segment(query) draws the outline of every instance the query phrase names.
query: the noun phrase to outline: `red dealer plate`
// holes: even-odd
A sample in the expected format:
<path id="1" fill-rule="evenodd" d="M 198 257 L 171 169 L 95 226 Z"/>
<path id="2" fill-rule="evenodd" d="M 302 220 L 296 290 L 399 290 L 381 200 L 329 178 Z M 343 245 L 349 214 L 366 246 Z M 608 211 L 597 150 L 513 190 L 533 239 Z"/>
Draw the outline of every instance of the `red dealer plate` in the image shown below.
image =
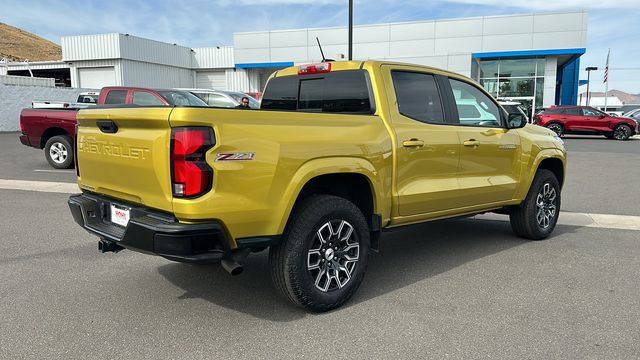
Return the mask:
<path id="1" fill-rule="evenodd" d="M 126 227 L 129 221 L 130 217 L 130 210 L 113 204 L 111 204 L 111 221 L 116 224 L 121 226 Z"/>

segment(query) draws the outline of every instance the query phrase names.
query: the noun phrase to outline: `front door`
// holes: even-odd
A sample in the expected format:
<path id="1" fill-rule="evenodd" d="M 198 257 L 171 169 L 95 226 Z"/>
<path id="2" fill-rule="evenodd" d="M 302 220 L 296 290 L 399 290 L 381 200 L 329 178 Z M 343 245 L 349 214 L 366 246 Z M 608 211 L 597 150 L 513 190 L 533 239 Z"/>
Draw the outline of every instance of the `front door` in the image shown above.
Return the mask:
<path id="1" fill-rule="evenodd" d="M 455 208 L 460 206 L 459 184 L 457 178 L 460 145 L 457 132 L 458 127 L 447 121 L 440 94 L 434 75 L 426 72 L 420 72 L 409 66 L 390 66 L 384 65 L 382 69 L 386 91 L 389 95 L 389 110 L 395 136 L 397 160 L 396 186 L 398 207 L 396 216 L 406 217 L 436 212 Z"/>
<path id="2" fill-rule="evenodd" d="M 607 132 L 611 132 L 611 129 L 609 127 L 609 116 L 602 113 L 594 109 L 586 108 L 581 108 L 582 114 L 583 115 L 578 122 L 578 127 L 586 131 Z"/>
<path id="3" fill-rule="evenodd" d="M 513 199 L 519 182 L 521 166 L 521 144 L 519 134 L 514 130 L 509 130 L 504 127 L 505 114 L 489 95 L 470 83 L 450 78 L 449 82 L 458 113 L 459 121 L 459 127 L 458 134 L 461 145 L 458 175 L 461 189 L 460 193 L 465 207 L 479 206 L 508 201 Z"/>

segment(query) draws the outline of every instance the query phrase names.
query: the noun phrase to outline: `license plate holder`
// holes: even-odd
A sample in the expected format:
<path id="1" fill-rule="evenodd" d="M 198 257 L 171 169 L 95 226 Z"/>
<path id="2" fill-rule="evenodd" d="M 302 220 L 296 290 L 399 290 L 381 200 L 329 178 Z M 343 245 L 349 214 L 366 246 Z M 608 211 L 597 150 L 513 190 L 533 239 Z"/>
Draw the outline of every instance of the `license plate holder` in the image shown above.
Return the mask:
<path id="1" fill-rule="evenodd" d="M 125 207 L 114 204 L 110 204 L 111 222 L 115 224 L 123 227 L 127 226 L 130 219 L 130 209 Z"/>

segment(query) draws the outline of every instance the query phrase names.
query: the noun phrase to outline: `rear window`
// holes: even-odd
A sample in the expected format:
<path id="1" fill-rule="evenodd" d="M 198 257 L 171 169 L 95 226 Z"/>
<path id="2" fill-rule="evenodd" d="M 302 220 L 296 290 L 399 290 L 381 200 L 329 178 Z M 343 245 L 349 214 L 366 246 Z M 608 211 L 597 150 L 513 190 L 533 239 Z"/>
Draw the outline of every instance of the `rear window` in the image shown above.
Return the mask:
<path id="1" fill-rule="evenodd" d="M 128 90 L 112 90 L 108 92 L 108 93 L 105 100 L 105 104 L 125 104 Z"/>
<path id="2" fill-rule="evenodd" d="M 369 89 L 366 72 L 362 70 L 350 70 L 348 71 L 339 71 L 318 75 L 274 77 L 270 80 L 264 94 L 261 105 L 261 109 L 316 112 L 353 113 L 372 113 L 372 102 Z"/>
<path id="3" fill-rule="evenodd" d="M 439 92 L 433 75 L 419 73 L 400 71 L 393 71 L 391 73 L 397 100 L 399 112 L 403 115 L 420 121 L 432 123 L 444 123 L 444 117 Z"/>

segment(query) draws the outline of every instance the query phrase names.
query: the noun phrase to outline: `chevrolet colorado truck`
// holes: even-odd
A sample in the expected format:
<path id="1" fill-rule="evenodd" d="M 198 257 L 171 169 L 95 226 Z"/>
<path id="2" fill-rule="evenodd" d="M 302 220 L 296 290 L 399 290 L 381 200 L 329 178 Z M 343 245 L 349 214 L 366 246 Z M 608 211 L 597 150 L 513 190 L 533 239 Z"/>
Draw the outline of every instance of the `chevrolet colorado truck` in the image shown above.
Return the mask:
<path id="1" fill-rule="evenodd" d="M 344 61 L 298 66 L 277 71 L 268 80 L 260 110 L 172 107 L 84 109 L 78 113 L 78 183 L 83 193 L 71 196 L 68 203 L 76 223 L 99 237 L 99 249 L 104 252 L 129 249 L 181 262 L 200 263 L 218 262 L 233 275 L 242 272 L 242 260 L 250 253 L 269 249 L 270 271 L 275 285 L 289 301 L 313 311 L 326 311 L 341 306 L 356 292 L 364 277 L 370 252 L 377 251 L 382 230 L 428 221 L 494 211 L 509 214 L 515 234 L 533 240 L 545 239 L 552 233 L 559 215 L 566 154 L 562 140 L 548 129 L 528 124 L 521 114 L 508 115 L 484 89 L 465 76 L 428 67 L 379 61 Z"/>
<path id="2" fill-rule="evenodd" d="M 85 104 L 79 103 L 66 106 L 54 106 L 50 108 L 36 107 L 22 109 L 20 116 L 20 124 L 21 128 L 20 141 L 24 145 L 44 150 L 45 158 L 52 167 L 58 169 L 68 169 L 74 166 L 74 153 L 73 140 L 75 135 L 76 115 L 79 109 L 89 107 Z M 192 94 L 185 91 L 152 89 L 129 87 L 104 87 L 99 94 L 93 92 L 81 93 L 78 99 L 86 102 L 93 101 L 92 105 L 168 106 L 182 105 L 205 106 L 208 105 Z"/>

